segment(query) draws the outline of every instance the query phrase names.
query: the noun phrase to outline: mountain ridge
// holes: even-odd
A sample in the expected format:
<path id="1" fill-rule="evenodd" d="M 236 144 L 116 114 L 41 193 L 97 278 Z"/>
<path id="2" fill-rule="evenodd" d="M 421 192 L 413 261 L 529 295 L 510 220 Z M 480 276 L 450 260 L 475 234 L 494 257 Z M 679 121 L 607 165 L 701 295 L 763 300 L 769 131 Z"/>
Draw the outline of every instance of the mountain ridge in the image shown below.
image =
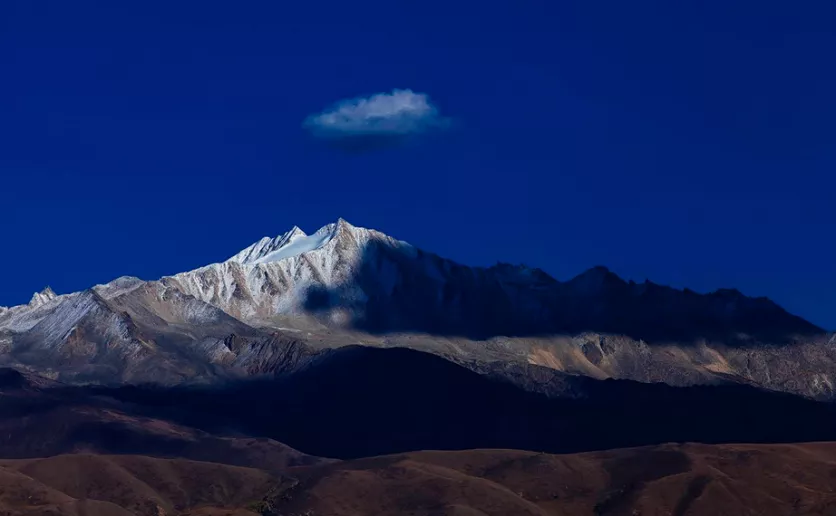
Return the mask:
<path id="1" fill-rule="evenodd" d="M 317 251 L 346 232 L 353 236 L 358 234 L 363 235 L 362 242 L 371 239 L 382 240 L 415 250 L 415 252 L 477 271 L 503 273 L 507 276 L 509 272 L 525 277 L 535 276 L 539 282 L 550 282 L 554 285 L 570 286 L 574 294 L 589 294 L 590 282 L 599 283 L 598 288 L 602 288 L 606 282 L 611 287 L 631 288 L 636 294 L 641 295 L 649 288 L 660 288 L 679 295 L 688 295 L 722 297 L 755 301 L 766 303 L 787 312 L 767 296 L 754 297 L 745 295 L 735 288 L 720 288 L 704 293 L 699 293 L 687 288 L 680 289 L 654 283 L 649 280 L 639 283 L 624 279 L 603 265 L 596 265 L 567 280 L 557 280 L 541 269 L 519 264 L 498 263 L 490 266 L 473 266 L 461 265 L 432 253 L 428 253 L 400 240 L 396 240 L 378 231 L 354 226 L 341 217 L 337 222 L 325 225 L 310 236 L 327 233 L 328 238 L 324 239 L 321 245 L 286 256 L 282 256 L 270 261 L 279 261 Z M 227 260 L 202 266 L 194 270 L 163 277 L 158 280 L 145 280 L 124 276 L 107 283 L 91 287 L 97 291 L 113 288 L 120 283 L 132 282 L 136 284 L 154 281 L 173 281 L 185 275 L 198 273 L 214 267 L 235 263 L 245 267 L 253 267 L 270 262 L 259 261 L 267 256 L 285 248 L 302 238 L 310 237 L 296 225 L 290 230 L 276 237 L 265 237 L 240 251 Z M 57 295 L 49 286 L 42 291 L 36 292 L 28 305 L 20 305 L 8 307 L 0 307 L 0 310 L 8 311 L 28 306 L 37 308 L 68 295 L 79 293 Z M 826 331 L 797 315 L 786 313 L 806 323 L 810 330 L 822 333 Z"/>
<path id="2" fill-rule="evenodd" d="M 0 311 L 0 364 L 47 372 L 47 376 L 75 382 L 199 381 L 269 372 L 285 342 L 299 341 L 314 350 L 356 344 L 384 347 L 414 347 L 478 369 L 495 361 L 543 366 L 571 374 L 667 382 L 676 386 L 725 381 L 729 376 L 771 388 L 817 397 L 833 395 L 836 378 L 836 352 L 822 329 L 790 313 L 766 298 L 750 298 L 731 288 L 704 294 L 643 282 L 626 281 L 602 265 L 594 267 L 567 281 L 559 281 L 538 268 L 500 263 L 489 267 L 467 267 L 374 230 L 359 228 L 340 218 L 309 236 L 297 227 L 274 238 L 263 238 L 224 261 L 150 282 L 126 276 L 79 293 L 36 296 L 32 303 Z M 89 324 L 66 316 L 75 305 L 94 296 L 99 302 Z M 61 361 L 25 353 L 47 343 L 60 352 Z M 46 335 L 42 327 L 60 316 L 67 327 Z M 773 354 L 789 364 L 774 365 Z"/>

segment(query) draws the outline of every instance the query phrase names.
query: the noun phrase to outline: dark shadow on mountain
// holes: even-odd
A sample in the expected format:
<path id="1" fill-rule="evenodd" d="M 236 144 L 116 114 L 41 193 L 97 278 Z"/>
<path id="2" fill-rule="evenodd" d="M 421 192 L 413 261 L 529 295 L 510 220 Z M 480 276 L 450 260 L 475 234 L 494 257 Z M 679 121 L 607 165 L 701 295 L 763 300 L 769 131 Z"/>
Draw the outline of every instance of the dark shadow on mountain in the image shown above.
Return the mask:
<path id="1" fill-rule="evenodd" d="M 0 371 L 0 389 L 4 390 L 11 389 L 23 389 L 26 385 L 26 379 L 24 375 L 18 371 L 8 368 L 2 368 Z"/>
<path id="2" fill-rule="evenodd" d="M 487 268 L 466 267 L 413 248 L 405 249 L 374 241 L 363 249 L 361 264 L 344 284 L 333 288 L 314 287 L 307 292 L 305 307 L 310 312 L 324 314 L 337 307 L 352 313 L 351 325 L 356 329 L 375 334 L 410 332 L 484 340 L 498 336 L 518 337 L 559 335 L 592 332 L 624 335 L 651 343 L 667 342 L 692 343 L 702 339 L 721 341 L 729 345 L 786 344 L 797 338 L 823 334 L 823 330 L 783 309 L 766 298 L 750 298 L 735 290 L 720 290 L 707 294 L 675 289 L 648 282 L 639 284 L 625 281 L 605 268 L 596 267 L 566 282 L 560 282 L 538 269 L 502 264 Z"/>
<path id="3" fill-rule="evenodd" d="M 23 421 L 48 434 L 51 428 L 61 428 L 66 440 L 64 447 L 84 447 L 88 442 L 115 453 L 155 454 L 154 447 L 163 447 L 168 455 L 184 444 L 162 440 L 154 435 L 127 433 L 115 425 L 83 425 L 88 420 L 56 419 L 55 410 L 67 411 L 78 406 L 197 428 L 211 435 L 269 437 L 309 454 L 338 458 L 351 458 L 427 449 L 507 448 L 561 453 L 675 442 L 735 442 L 768 443 L 836 440 L 836 409 L 834 405 L 735 384 L 681 388 L 624 381 L 578 378 L 573 398 L 549 398 L 473 372 L 433 355 L 410 350 L 351 347 L 327 352 L 301 370 L 274 378 L 207 387 L 126 387 L 116 388 L 70 387 L 47 390 L 42 397 L 19 398 L 17 410 L 2 409 L 15 401 L 0 396 L 0 422 L 5 425 Z M 24 432 L 8 431 L 3 450 L 14 450 L 16 439 L 28 439 Z M 43 396 L 61 403 L 43 402 Z"/>

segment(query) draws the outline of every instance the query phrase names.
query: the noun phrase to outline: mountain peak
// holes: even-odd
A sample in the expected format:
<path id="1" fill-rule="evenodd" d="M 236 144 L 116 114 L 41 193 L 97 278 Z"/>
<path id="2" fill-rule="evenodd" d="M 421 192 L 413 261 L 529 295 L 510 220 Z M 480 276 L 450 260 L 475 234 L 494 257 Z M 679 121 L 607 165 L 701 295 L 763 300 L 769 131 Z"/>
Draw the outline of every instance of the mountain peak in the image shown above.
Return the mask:
<path id="1" fill-rule="evenodd" d="M 592 295 L 600 293 L 604 289 L 611 286 L 623 286 L 628 284 L 623 279 L 604 266 L 598 265 L 587 270 L 570 280 L 566 283 L 577 293 L 583 295 Z"/>
<path id="2" fill-rule="evenodd" d="M 29 304 L 32 307 L 39 307 L 44 305 L 57 298 L 58 297 L 55 292 L 48 286 L 40 292 L 36 292 L 32 297 Z"/>
<path id="3" fill-rule="evenodd" d="M 92 290 L 105 299 L 111 299 L 123 294 L 127 293 L 143 285 L 145 282 L 139 278 L 131 276 L 122 276 L 108 283 L 94 286 Z"/>
<path id="4" fill-rule="evenodd" d="M 270 237 L 265 237 L 238 253 L 227 261 L 248 264 L 254 263 L 265 256 L 300 239 L 307 237 L 306 233 L 297 226 L 294 225 L 290 230 L 274 238 Z"/>
<path id="5" fill-rule="evenodd" d="M 275 238 L 266 237 L 227 260 L 245 265 L 255 265 L 279 261 L 320 249 L 343 232 L 354 233 L 358 228 L 351 224 L 343 218 L 339 218 L 336 222 L 325 225 L 312 235 L 308 235 L 297 226 L 293 226 L 289 231 Z"/>
<path id="6" fill-rule="evenodd" d="M 299 237 L 303 237 L 308 236 L 302 229 L 295 225 L 288 231 L 288 232 L 277 238 L 285 237 L 292 238 Z"/>
<path id="7" fill-rule="evenodd" d="M 335 224 L 338 228 L 341 227 L 348 229 L 356 229 L 357 227 L 353 225 L 345 219 L 341 217 L 340 217 Z"/>
<path id="8" fill-rule="evenodd" d="M 747 297 L 741 292 L 735 288 L 720 288 L 710 293 L 712 296 L 734 299 Z"/>

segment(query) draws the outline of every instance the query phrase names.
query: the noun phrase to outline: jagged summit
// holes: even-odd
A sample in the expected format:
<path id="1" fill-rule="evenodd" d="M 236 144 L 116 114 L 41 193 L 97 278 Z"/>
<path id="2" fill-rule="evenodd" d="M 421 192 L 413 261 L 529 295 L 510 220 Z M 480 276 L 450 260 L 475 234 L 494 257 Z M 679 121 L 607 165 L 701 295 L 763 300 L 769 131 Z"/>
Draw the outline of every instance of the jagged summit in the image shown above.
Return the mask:
<path id="1" fill-rule="evenodd" d="M 309 236 L 296 226 L 288 232 L 274 239 L 263 239 L 253 246 L 241 256 L 236 255 L 232 260 L 245 265 L 257 264 L 274 262 L 289 258 L 322 248 L 335 236 L 337 224 L 329 224 Z"/>
<path id="2" fill-rule="evenodd" d="M 240 252 L 226 261 L 235 262 L 243 264 L 252 263 L 269 254 L 289 245 L 298 239 L 308 237 L 298 226 L 294 226 L 291 230 L 274 238 L 269 237 L 265 237 Z"/>
<path id="3" fill-rule="evenodd" d="M 226 262 L 234 262 L 243 265 L 255 265 L 276 262 L 321 249 L 338 237 L 341 232 L 352 234 L 371 231 L 363 228 L 359 228 L 349 223 L 342 217 L 335 222 L 324 226 L 311 235 L 307 234 L 296 225 L 285 233 L 273 238 L 265 237 L 240 252 Z"/>
<path id="4" fill-rule="evenodd" d="M 350 311 L 359 301 L 368 298 L 367 288 L 382 281 L 388 285 L 397 280 L 390 272 L 382 271 L 380 275 L 370 274 L 369 265 L 392 253 L 408 261 L 417 257 L 413 247 L 377 231 L 355 226 L 341 218 L 309 235 L 297 227 L 275 238 L 264 238 L 224 262 L 209 265 L 202 268 L 162 279 L 164 284 L 219 308 L 249 324 L 260 326 L 270 325 L 277 316 L 309 314 L 312 294 L 331 290 L 342 292 L 335 300 L 346 296 L 345 306 L 338 300 L 334 311 Z M 341 317 L 334 313 L 324 317 Z"/>
<path id="5" fill-rule="evenodd" d="M 58 297 L 56 293 L 51 289 L 52 288 L 48 286 L 40 292 L 36 292 L 32 297 L 29 305 L 33 307 L 39 307 L 44 305 L 54 300 Z"/>

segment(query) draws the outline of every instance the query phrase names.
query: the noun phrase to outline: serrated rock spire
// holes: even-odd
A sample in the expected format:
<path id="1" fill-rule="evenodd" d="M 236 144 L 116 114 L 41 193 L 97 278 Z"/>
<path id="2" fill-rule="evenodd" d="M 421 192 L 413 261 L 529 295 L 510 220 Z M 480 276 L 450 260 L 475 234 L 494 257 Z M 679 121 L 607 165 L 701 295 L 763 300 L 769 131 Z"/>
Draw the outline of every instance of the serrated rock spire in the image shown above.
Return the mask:
<path id="1" fill-rule="evenodd" d="M 32 307 L 39 307 L 44 305 L 54 300 L 58 297 L 56 293 L 51 289 L 52 288 L 48 286 L 40 292 L 36 292 L 32 297 L 29 304 Z"/>

